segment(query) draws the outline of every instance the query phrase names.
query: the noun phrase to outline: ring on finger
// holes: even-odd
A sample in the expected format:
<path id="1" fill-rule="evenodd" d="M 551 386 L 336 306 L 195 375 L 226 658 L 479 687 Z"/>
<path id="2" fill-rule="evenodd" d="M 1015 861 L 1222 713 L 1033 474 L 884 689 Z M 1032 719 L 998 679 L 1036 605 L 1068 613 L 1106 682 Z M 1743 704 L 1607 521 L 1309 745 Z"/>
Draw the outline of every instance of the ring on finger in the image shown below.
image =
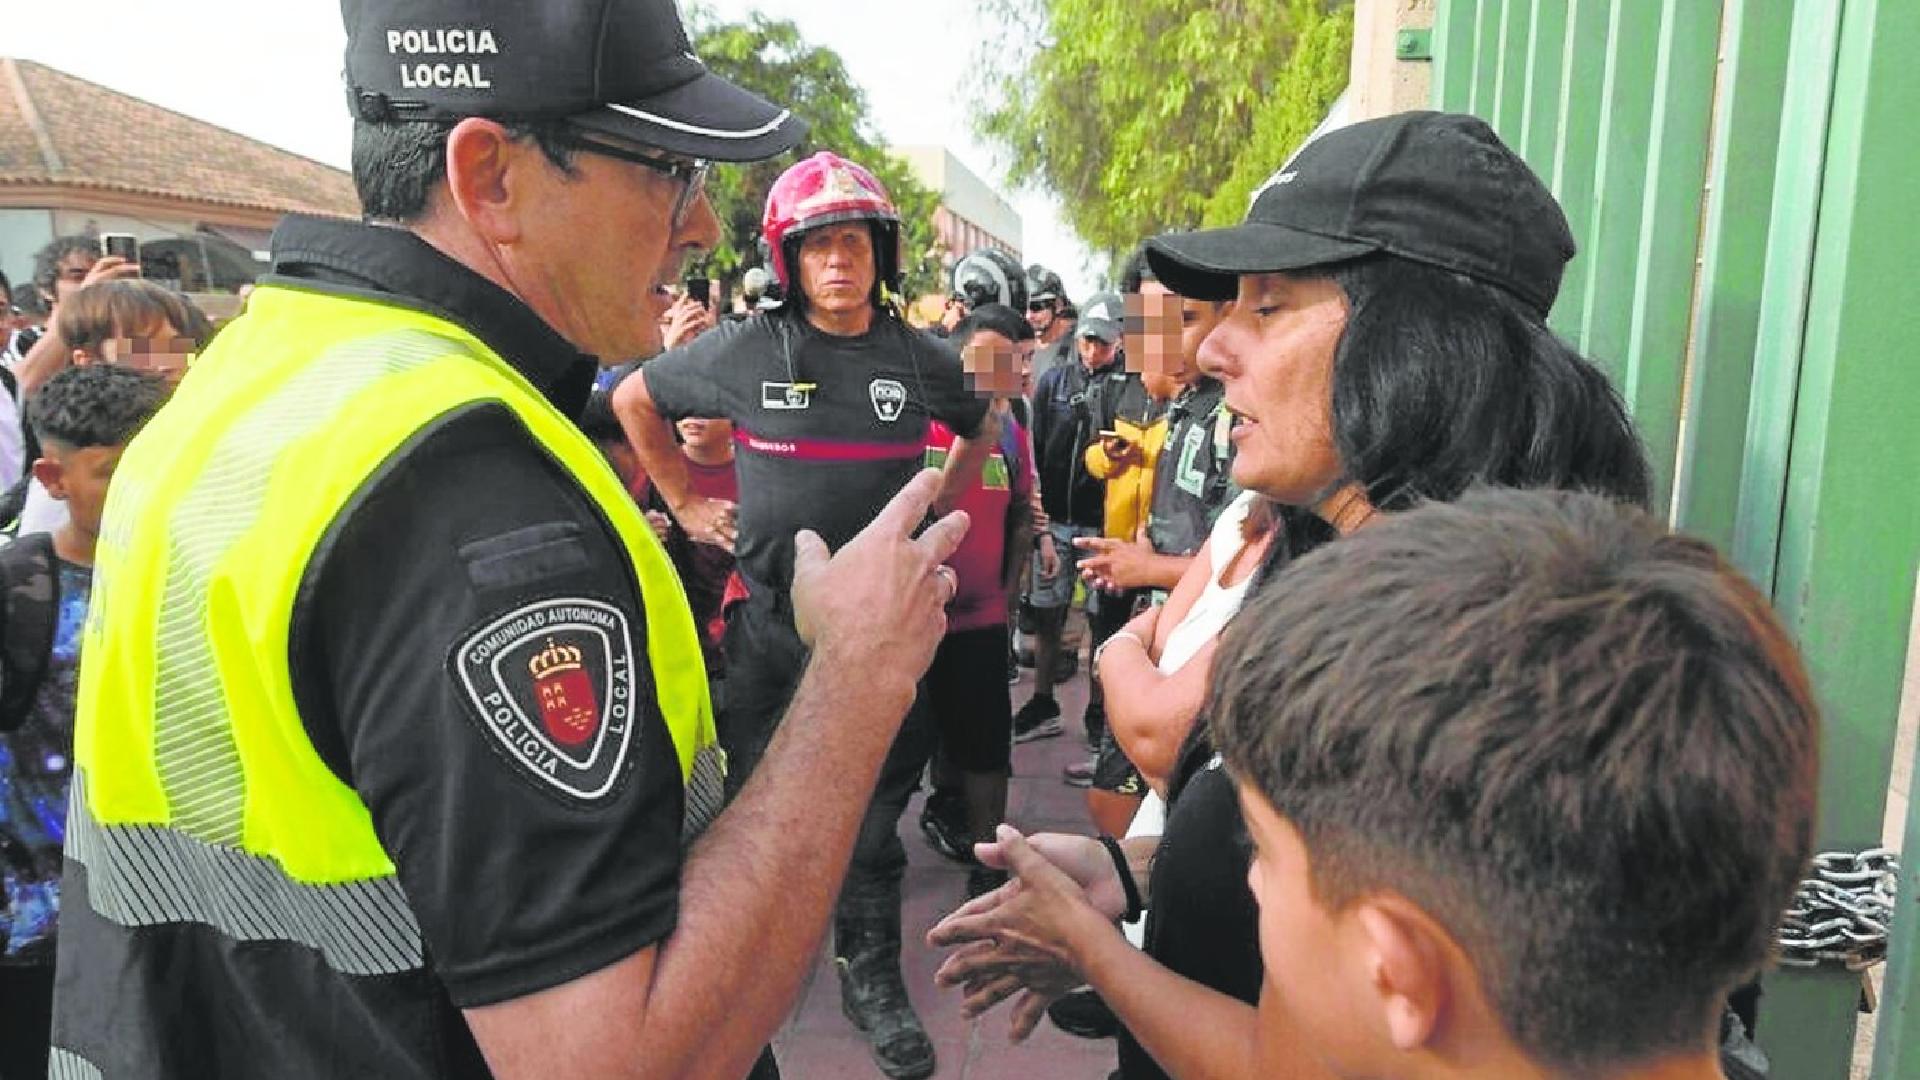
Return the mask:
<path id="1" fill-rule="evenodd" d="M 935 568 L 935 574 L 946 587 L 945 593 L 948 601 L 957 595 L 959 585 L 957 574 L 950 566 L 940 565 Z"/>

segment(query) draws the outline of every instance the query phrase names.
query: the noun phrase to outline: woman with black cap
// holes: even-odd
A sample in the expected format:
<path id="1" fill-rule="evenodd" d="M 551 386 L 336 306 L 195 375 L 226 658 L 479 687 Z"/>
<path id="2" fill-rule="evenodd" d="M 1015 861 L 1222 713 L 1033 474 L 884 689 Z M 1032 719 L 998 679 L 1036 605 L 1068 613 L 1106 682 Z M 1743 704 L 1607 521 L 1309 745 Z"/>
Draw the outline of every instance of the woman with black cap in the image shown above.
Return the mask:
<path id="1" fill-rule="evenodd" d="M 1185 297 L 1236 302 L 1200 350 L 1201 367 L 1224 383 L 1226 404 L 1236 415 L 1234 481 L 1271 499 L 1284 526 L 1264 572 L 1387 514 L 1430 501 L 1451 501 L 1475 484 L 1585 489 L 1638 505 L 1650 500 L 1650 473 L 1626 412 L 1602 374 L 1543 325 L 1574 247 L 1562 210 L 1539 179 L 1482 121 L 1466 116 L 1411 112 L 1335 130 L 1302 149 L 1257 192 L 1246 222 L 1234 228 L 1163 236 L 1148 243 L 1148 259 L 1160 280 Z M 1231 784 L 1197 723 L 1171 782 L 1165 835 L 1124 841 L 1002 833 L 996 864 L 1011 844 L 1030 843 L 1080 889 L 1005 889 L 962 908 L 932 932 L 935 944 L 963 946 L 940 972 L 942 982 L 967 985 L 970 1014 L 1026 990 L 1013 1012 L 1016 1038 L 1031 1030 L 1052 996 L 1089 981 L 1121 1019 L 1120 1077 L 1251 1075 L 1235 1068 L 1254 1041 L 1254 1008 L 1262 983 L 1254 900 L 1246 885 L 1245 832 Z M 1132 953 L 1108 923 L 1151 899 L 1144 956 Z M 1007 947 L 1014 940 L 1045 943 L 1036 950 Z"/>

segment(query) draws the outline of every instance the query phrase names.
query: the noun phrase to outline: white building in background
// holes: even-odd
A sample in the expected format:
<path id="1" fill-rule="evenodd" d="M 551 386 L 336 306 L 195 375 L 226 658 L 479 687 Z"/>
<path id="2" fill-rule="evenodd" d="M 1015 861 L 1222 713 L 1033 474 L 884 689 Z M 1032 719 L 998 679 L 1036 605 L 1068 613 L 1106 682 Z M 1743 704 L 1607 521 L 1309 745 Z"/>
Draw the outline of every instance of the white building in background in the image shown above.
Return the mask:
<path id="1" fill-rule="evenodd" d="M 982 247 L 993 246 L 1021 259 L 1023 238 L 1022 219 L 1010 203 L 943 146 L 908 146 L 891 148 L 892 153 L 904 160 L 923 184 L 940 194 L 941 205 L 936 217 L 936 232 L 943 248 L 942 261 L 949 266 L 962 255 Z"/>

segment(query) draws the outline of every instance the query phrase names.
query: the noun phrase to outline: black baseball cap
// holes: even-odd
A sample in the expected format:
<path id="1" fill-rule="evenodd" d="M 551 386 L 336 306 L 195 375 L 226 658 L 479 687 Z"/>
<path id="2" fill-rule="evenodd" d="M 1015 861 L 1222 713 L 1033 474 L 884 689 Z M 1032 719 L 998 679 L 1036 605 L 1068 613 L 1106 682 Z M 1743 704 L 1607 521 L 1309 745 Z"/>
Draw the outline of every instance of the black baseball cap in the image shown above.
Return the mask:
<path id="1" fill-rule="evenodd" d="M 348 40 L 345 71 L 350 105 L 357 117 L 372 122 L 481 116 L 503 120 L 567 119 L 578 127 L 690 157 L 736 162 L 762 160 L 794 147 L 807 126 L 785 110 L 711 73 L 695 55 L 673 0 L 341 0 Z"/>
<path id="2" fill-rule="evenodd" d="M 1552 306 L 1575 245 L 1563 211 L 1540 179 L 1483 121 L 1469 115 L 1411 112 L 1362 122 L 1328 132 L 1305 146 L 1258 191 L 1244 223 L 1236 227 L 1161 236 L 1148 241 L 1147 259 L 1164 285 L 1183 296 L 1209 300 L 1233 300 L 1240 275 L 1300 270 L 1382 252 L 1452 270 L 1505 289 L 1545 315 Z"/>

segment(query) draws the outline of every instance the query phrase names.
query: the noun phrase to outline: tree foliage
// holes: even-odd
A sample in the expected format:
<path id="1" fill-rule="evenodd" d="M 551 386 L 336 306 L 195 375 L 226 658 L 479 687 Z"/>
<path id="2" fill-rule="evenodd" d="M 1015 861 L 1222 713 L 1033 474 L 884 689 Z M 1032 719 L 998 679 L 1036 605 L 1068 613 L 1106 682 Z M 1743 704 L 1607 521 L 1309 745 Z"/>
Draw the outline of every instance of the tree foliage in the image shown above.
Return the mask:
<path id="1" fill-rule="evenodd" d="M 1352 39 L 1352 0 L 985 0 L 1000 29 L 982 50 L 980 69 L 986 95 L 997 104 L 978 120 L 979 135 L 1008 153 L 1013 182 L 1035 184 L 1059 196 L 1070 226 L 1093 247 L 1121 257 L 1144 237 L 1167 230 L 1238 222 L 1252 192 L 1311 132 L 1347 83 Z"/>
<path id="2" fill-rule="evenodd" d="M 901 215 L 907 295 L 940 288 L 941 266 L 931 252 L 935 242 L 934 218 L 940 197 L 915 179 L 904 162 L 888 153 L 871 126 L 865 94 L 849 75 L 840 56 L 830 49 L 807 43 L 794 23 L 754 14 L 741 23 L 721 22 L 697 7 L 689 12 L 694 50 L 712 71 L 793 111 L 810 125 L 807 137 L 793 154 L 748 165 L 717 165 L 708 179 L 708 192 L 722 224 L 722 240 L 706 261 L 713 276 L 732 279 L 760 261 L 757 248 L 766 196 L 776 178 L 793 163 L 821 150 L 831 150 L 870 169 L 885 185 Z"/>

